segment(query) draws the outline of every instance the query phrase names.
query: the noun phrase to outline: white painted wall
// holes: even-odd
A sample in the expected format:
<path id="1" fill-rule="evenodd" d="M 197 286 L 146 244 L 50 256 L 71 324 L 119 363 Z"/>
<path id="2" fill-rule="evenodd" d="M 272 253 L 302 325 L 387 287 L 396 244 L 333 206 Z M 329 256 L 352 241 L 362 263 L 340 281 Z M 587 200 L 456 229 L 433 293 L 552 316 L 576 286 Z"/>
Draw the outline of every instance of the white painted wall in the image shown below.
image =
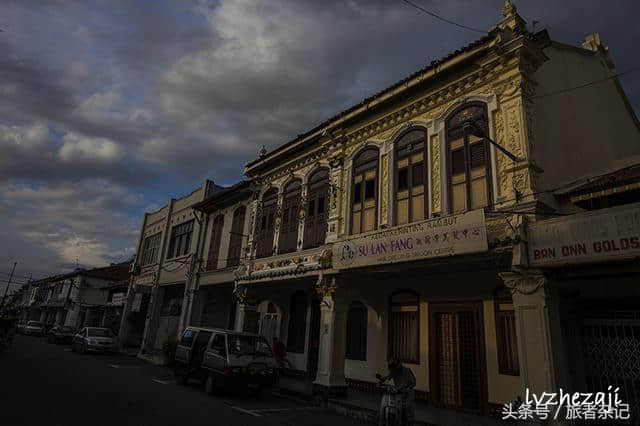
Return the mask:
<path id="1" fill-rule="evenodd" d="M 534 162 L 544 170 L 540 177 L 541 190 L 551 189 L 569 181 L 615 168 L 627 157 L 640 154 L 640 132 L 633 118 L 633 114 L 627 107 L 615 81 L 611 79 L 591 86 L 556 95 L 536 98 L 534 102 Z M 545 62 L 535 74 L 537 96 L 551 93 L 609 77 L 617 71 L 608 68 L 602 55 L 582 49 L 552 45 L 543 51 L 551 59 Z"/>

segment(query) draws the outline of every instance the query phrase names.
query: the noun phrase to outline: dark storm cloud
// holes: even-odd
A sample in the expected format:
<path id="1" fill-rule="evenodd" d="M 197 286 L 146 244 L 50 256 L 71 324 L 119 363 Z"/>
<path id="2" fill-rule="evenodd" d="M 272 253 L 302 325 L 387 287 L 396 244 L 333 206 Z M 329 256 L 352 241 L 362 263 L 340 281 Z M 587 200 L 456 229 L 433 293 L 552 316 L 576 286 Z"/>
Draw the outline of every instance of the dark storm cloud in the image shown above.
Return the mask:
<path id="1" fill-rule="evenodd" d="M 482 36 L 424 16 L 400 0 L 265 1 L 231 0 L 156 1 L 98 0 L 93 2 L 64 0 L 41 2 L 4 0 L 0 10 L 0 96 L 0 213 L 5 221 L 4 235 L 17 243 L 2 256 L 24 257 L 42 270 L 74 264 L 76 253 L 86 257 L 85 264 L 105 262 L 130 254 L 143 208 L 197 187 L 206 177 L 228 184 L 241 177 L 243 164 L 254 158 L 261 144 L 274 148 L 434 60 Z M 585 34 L 599 30 L 620 71 L 639 65 L 635 47 L 640 31 L 630 18 L 640 15 L 638 1 L 522 1 L 514 1 L 526 21 L 538 20 L 537 29 L 547 28 L 554 39 L 579 46 Z M 418 1 L 422 6 L 468 26 L 488 29 L 501 18 L 502 0 Z M 622 77 L 623 86 L 636 110 L 640 109 L 640 80 L 637 73 Z M 20 218 L 10 213 L 24 204 L 26 208 Z"/>

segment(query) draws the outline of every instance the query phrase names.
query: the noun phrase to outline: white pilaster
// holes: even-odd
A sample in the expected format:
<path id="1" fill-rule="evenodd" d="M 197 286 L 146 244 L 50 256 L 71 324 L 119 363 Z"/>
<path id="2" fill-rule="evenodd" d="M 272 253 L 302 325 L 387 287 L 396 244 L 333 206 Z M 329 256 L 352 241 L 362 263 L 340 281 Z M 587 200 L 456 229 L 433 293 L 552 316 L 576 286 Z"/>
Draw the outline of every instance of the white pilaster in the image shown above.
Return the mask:
<path id="1" fill-rule="evenodd" d="M 550 307 L 548 303 L 548 291 L 546 278 L 540 273 L 525 272 L 521 273 L 508 272 L 500 274 L 506 286 L 511 290 L 512 294 L 515 314 L 522 397 L 524 398 L 525 392 L 528 387 L 530 393 L 554 392 L 556 388 L 556 379 L 553 360 L 550 318 Z"/>
<path id="2" fill-rule="evenodd" d="M 347 309 L 346 304 L 336 293 L 336 278 L 332 277 L 324 281 L 321 277 L 319 281 L 318 292 L 321 296 L 320 346 L 319 353 L 318 368 L 314 385 L 321 386 L 331 394 L 343 394 L 346 390 L 346 383 L 344 375 L 345 354 L 346 324 Z"/>

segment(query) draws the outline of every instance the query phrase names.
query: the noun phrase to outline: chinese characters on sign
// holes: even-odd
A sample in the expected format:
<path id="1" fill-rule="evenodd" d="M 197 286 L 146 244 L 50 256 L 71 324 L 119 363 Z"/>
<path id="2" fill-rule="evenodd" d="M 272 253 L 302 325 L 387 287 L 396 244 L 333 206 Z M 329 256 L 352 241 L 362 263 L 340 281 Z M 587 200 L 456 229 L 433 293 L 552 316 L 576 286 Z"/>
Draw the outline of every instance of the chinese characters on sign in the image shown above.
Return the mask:
<path id="1" fill-rule="evenodd" d="M 541 221 L 531 225 L 528 237 L 529 243 L 529 259 L 531 265 L 540 266 L 548 266 L 588 262 L 611 260 L 615 258 L 631 258 L 640 256 L 640 203 L 627 206 L 609 209 L 603 212 L 599 211 L 575 215 L 569 218 L 564 218 Z"/>
<path id="2" fill-rule="evenodd" d="M 484 211 L 480 209 L 465 213 L 401 226 L 387 230 L 383 230 L 365 234 L 334 244 L 334 267 L 338 269 L 352 268 L 371 265 L 423 259 L 479 252 L 488 250 L 484 215 Z"/>
<path id="3" fill-rule="evenodd" d="M 530 393 L 527 387 L 525 399 L 522 403 L 512 403 L 504 404 L 502 411 L 502 420 L 545 420 L 549 419 L 584 420 L 630 420 L 630 408 L 628 403 L 623 403 L 618 394 L 620 389 L 608 386 L 607 392 L 585 393 L 566 393 L 561 388 L 559 393 L 553 392 L 544 392 L 540 395 Z"/>

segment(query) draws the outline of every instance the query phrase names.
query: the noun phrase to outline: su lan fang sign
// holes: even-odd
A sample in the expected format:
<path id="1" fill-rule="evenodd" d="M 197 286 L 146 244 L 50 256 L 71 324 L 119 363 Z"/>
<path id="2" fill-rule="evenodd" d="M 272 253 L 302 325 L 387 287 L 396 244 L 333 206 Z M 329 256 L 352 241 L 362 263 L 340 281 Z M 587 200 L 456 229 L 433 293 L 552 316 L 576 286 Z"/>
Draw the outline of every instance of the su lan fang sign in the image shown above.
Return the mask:
<path id="1" fill-rule="evenodd" d="M 580 214 L 570 217 L 545 221 L 532 224 L 529 231 L 529 260 L 531 265 L 542 266 L 559 266 L 564 264 L 594 262 L 629 258 L 640 257 L 640 204 L 633 204 L 584 214 Z"/>
<path id="2" fill-rule="evenodd" d="M 465 213 L 396 227 L 391 229 L 378 231 L 354 237 L 334 244 L 333 248 L 334 268 L 339 269 L 355 268 L 364 266 L 408 261 L 488 251 L 484 211 L 480 209 Z"/>

